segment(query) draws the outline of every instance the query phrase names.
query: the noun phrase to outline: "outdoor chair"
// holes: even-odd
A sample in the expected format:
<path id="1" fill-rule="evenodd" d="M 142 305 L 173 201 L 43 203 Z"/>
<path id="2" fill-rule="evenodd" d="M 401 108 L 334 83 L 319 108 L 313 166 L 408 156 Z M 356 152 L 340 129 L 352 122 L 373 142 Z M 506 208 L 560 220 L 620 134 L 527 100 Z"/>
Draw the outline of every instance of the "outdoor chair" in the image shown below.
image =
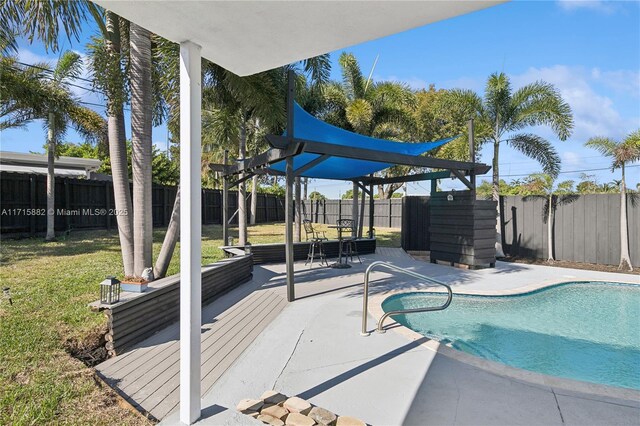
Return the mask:
<path id="1" fill-rule="evenodd" d="M 342 244 L 342 252 L 345 256 L 345 260 L 350 256 L 352 263 L 354 254 L 358 259 L 361 265 L 362 263 L 358 253 L 357 244 L 357 235 L 353 232 L 356 231 L 353 219 L 340 219 L 336 221 L 339 228 L 340 227 L 342 233 L 349 233 L 351 234 L 345 237 L 343 234 L 340 244 Z"/>
<path id="2" fill-rule="evenodd" d="M 310 242 L 307 260 L 304 264 L 310 263 L 310 267 L 312 267 L 314 258 L 317 256 L 320 260 L 321 266 L 323 261 L 328 266 L 324 249 L 323 242 L 328 240 L 323 231 L 315 231 L 310 220 L 304 218 L 303 223 L 306 236 L 306 240 Z"/>

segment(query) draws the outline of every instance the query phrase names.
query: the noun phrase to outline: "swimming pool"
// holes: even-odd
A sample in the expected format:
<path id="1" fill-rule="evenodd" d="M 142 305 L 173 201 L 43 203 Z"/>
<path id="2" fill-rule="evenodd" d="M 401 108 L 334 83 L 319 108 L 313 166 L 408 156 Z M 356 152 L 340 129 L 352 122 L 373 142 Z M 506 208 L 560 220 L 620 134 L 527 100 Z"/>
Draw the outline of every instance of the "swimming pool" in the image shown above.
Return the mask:
<path id="1" fill-rule="evenodd" d="M 395 320 L 411 329 L 461 351 L 515 367 L 561 377 L 640 390 L 640 285 L 600 282 L 570 282 L 515 296 L 487 296 L 455 295 L 449 308 L 443 311 L 393 316 Z M 435 293 L 416 292 L 394 295 L 384 300 L 382 307 L 385 312 L 441 304 L 446 295 Z"/>

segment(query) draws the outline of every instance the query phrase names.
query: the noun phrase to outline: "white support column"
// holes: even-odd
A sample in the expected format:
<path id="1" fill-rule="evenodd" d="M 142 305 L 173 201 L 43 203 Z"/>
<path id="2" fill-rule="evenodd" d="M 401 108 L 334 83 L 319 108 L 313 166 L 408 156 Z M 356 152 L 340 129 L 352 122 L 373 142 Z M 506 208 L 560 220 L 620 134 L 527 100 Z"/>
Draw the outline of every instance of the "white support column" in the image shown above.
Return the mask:
<path id="1" fill-rule="evenodd" d="M 180 44 L 180 183 L 181 191 L 180 266 L 180 422 L 189 425 L 193 423 L 201 416 L 200 387 L 201 383 L 201 175 L 201 47 L 191 42 L 187 41 Z"/>

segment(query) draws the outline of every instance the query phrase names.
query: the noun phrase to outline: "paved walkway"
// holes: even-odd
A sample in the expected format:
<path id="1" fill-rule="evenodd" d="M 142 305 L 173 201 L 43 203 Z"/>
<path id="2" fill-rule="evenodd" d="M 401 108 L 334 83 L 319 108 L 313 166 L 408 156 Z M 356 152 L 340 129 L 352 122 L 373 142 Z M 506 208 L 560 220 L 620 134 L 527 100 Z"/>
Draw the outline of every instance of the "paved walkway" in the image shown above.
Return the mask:
<path id="1" fill-rule="evenodd" d="M 495 269 L 468 271 L 416 261 L 399 249 L 380 249 L 376 255 L 363 257 L 364 264 L 348 270 L 318 269 L 309 270 L 302 264 L 296 264 L 296 302 L 285 305 L 234 360 L 203 395 L 203 417 L 199 424 L 228 425 L 261 423 L 235 412 L 234 406 L 241 398 L 255 398 L 269 388 L 290 395 L 298 395 L 342 415 L 354 415 L 373 425 L 468 424 L 472 425 L 591 424 L 640 424 L 640 393 L 630 391 L 622 398 L 618 392 L 609 393 L 596 385 L 593 392 L 578 392 L 554 381 L 538 383 L 534 380 L 519 379 L 503 375 L 477 365 L 452 357 L 424 338 L 413 340 L 395 332 L 360 337 L 362 275 L 367 264 L 375 260 L 387 260 L 450 283 L 459 292 L 504 291 L 557 281 L 585 280 L 638 281 L 636 276 L 525 265 L 499 263 Z M 284 265 L 271 265 L 256 268 L 256 281 L 262 276 L 263 287 L 253 283 L 256 292 L 273 291 L 273 295 L 284 295 Z M 372 292 L 381 297 L 399 289 L 414 290 L 417 283 L 383 273 L 375 273 Z M 165 416 L 162 424 L 178 424 L 178 412 Z M 371 316 L 368 328 L 373 328 L 374 320 Z"/>

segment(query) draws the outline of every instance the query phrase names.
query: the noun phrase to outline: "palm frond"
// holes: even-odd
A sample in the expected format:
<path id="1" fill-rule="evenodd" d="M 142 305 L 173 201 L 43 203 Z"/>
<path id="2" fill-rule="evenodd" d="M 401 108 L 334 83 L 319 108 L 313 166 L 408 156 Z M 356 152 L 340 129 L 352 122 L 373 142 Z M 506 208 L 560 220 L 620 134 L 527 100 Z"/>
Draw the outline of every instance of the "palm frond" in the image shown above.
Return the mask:
<path id="1" fill-rule="evenodd" d="M 560 170 L 561 159 L 556 151 L 549 141 L 539 136 L 531 134 L 518 134 L 510 138 L 507 143 L 514 148 L 528 157 L 538 161 L 541 165 L 544 172 L 554 178 L 556 177 Z"/>
<path id="2" fill-rule="evenodd" d="M 488 79 L 486 84 L 484 105 L 487 113 L 492 123 L 498 123 L 497 137 L 501 135 L 506 123 L 509 123 L 513 113 L 510 102 L 511 96 L 511 87 L 509 79 L 504 73 L 492 73 Z"/>
<path id="3" fill-rule="evenodd" d="M 571 135 L 574 125 L 573 118 L 570 106 L 562 98 L 561 94 L 557 91 L 553 85 L 542 81 L 538 81 L 521 88 L 514 93 L 510 101 L 511 107 L 515 114 L 507 130 L 512 131 L 519 130 L 527 126 L 546 125 L 552 128 L 552 129 L 561 140 L 565 140 Z"/>
<path id="4" fill-rule="evenodd" d="M 54 69 L 53 76 L 54 80 L 61 83 L 69 80 L 73 80 L 81 76 L 83 65 L 82 57 L 78 53 L 71 51 L 65 51 L 58 61 Z"/>
<path id="5" fill-rule="evenodd" d="M 338 61 L 341 67 L 344 91 L 349 99 L 352 100 L 364 97 L 364 79 L 359 65 L 354 55 L 343 51 Z"/>

